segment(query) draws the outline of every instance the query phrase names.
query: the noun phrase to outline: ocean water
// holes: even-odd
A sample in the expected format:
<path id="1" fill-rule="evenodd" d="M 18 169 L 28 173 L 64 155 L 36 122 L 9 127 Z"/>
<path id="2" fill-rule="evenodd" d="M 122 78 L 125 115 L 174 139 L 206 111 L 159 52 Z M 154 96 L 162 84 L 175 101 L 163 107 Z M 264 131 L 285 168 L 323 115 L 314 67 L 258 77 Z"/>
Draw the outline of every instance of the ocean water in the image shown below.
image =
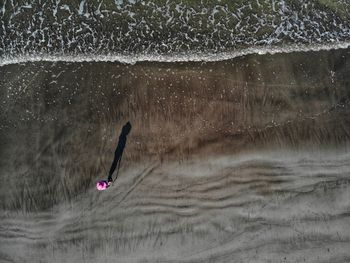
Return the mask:
<path id="1" fill-rule="evenodd" d="M 350 29 L 349 25 L 350 11 L 348 0 L 327 1 L 323 0 L 294 1 L 277 0 L 233 1 L 226 0 L 214 1 L 199 0 L 195 1 L 169 1 L 161 0 L 141 1 L 137 0 L 129 1 L 94 1 L 80 0 L 22 1 L 4 0 L 0 5 L 0 56 L 2 60 L 11 61 L 20 57 L 25 60 L 32 57 L 49 56 L 63 57 L 79 55 L 85 57 L 114 56 L 135 61 L 135 56 L 158 60 L 165 56 L 174 60 L 174 57 L 199 57 L 205 60 L 211 55 L 215 57 L 220 53 L 236 54 L 241 52 L 245 53 L 247 48 L 268 50 L 275 47 L 286 49 L 288 46 L 315 45 L 321 46 L 349 41 Z"/>
<path id="2" fill-rule="evenodd" d="M 350 239 L 349 223 L 350 209 L 350 62 L 349 3 L 345 1 L 216 1 L 69 1 L 14 1 L 4 0 L 0 7 L 0 262 L 348 262 Z M 121 128 L 129 120 L 132 125 L 116 182 L 106 191 L 100 192 L 95 189 L 96 182 L 107 177 Z"/>

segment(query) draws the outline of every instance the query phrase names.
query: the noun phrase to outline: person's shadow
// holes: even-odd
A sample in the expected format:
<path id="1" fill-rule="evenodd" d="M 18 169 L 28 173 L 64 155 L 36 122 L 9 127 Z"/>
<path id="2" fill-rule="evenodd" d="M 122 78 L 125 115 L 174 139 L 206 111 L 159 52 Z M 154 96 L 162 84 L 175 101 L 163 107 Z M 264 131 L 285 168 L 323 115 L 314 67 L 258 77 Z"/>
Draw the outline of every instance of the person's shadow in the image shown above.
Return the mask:
<path id="1" fill-rule="evenodd" d="M 115 151 L 114 159 L 109 172 L 108 177 L 108 182 L 112 182 L 117 179 L 118 175 L 118 173 L 115 179 L 113 180 L 112 176 L 118 164 L 118 169 L 119 169 L 120 164 L 124 149 L 126 144 L 127 138 L 127 136 L 130 132 L 132 127 L 129 121 L 123 126 L 123 127 L 120 135 L 117 147 Z"/>

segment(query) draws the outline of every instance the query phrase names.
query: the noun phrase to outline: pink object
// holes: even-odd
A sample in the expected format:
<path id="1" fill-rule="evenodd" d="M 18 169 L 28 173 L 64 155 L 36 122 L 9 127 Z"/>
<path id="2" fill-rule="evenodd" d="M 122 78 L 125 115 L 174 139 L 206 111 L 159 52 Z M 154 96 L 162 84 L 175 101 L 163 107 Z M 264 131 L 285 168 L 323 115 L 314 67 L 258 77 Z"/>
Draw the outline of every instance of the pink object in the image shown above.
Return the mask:
<path id="1" fill-rule="evenodd" d="M 96 186 L 97 190 L 102 191 L 102 190 L 106 190 L 108 187 L 108 183 L 105 181 L 101 181 L 97 182 Z"/>

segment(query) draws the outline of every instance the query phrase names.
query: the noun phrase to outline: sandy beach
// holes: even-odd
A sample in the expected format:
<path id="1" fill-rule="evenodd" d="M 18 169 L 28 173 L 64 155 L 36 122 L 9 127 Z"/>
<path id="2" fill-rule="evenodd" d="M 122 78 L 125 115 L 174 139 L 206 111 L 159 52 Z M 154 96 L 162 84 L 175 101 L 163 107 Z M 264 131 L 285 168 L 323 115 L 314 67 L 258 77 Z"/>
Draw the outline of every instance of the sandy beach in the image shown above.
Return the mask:
<path id="1" fill-rule="evenodd" d="M 0 137 L 1 204 L 0 257 L 5 262 L 33 262 L 40 258 L 42 262 L 322 262 L 345 262 L 350 259 L 348 221 L 350 204 L 349 105 L 349 49 L 269 55 L 251 55 L 220 62 L 188 62 L 174 63 L 142 62 L 131 65 L 114 62 L 40 62 L 15 64 L 0 67 L 1 112 Z M 103 193 L 95 190 L 96 181 L 106 178 L 121 127 L 128 120 L 133 126 L 122 161 L 120 173 L 115 185 Z"/>

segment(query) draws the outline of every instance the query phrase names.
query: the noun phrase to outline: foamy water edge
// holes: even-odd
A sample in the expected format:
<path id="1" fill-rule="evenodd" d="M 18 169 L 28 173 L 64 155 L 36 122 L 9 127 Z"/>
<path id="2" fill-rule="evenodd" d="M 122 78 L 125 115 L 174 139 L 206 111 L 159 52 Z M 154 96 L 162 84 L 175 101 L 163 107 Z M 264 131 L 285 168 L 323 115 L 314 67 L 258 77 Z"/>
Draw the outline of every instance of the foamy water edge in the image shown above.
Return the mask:
<path id="1" fill-rule="evenodd" d="M 138 62 L 211 62 L 228 60 L 243 56 L 256 54 L 261 55 L 300 52 L 310 52 L 334 50 L 341 49 L 345 49 L 350 47 L 350 41 L 323 44 L 303 45 L 297 44 L 280 47 L 251 47 L 244 49 L 230 52 L 210 53 L 205 53 L 187 54 L 183 53 L 179 54 L 132 54 L 128 55 L 116 54 L 105 55 L 93 54 L 81 54 L 76 56 L 69 54 L 55 54 L 57 55 L 43 54 L 14 56 L 5 56 L 0 61 L 0 66 L 12 65 L 15 64 L 35 62 L 117 62 L 125 64 L 134 64 Z"/>

